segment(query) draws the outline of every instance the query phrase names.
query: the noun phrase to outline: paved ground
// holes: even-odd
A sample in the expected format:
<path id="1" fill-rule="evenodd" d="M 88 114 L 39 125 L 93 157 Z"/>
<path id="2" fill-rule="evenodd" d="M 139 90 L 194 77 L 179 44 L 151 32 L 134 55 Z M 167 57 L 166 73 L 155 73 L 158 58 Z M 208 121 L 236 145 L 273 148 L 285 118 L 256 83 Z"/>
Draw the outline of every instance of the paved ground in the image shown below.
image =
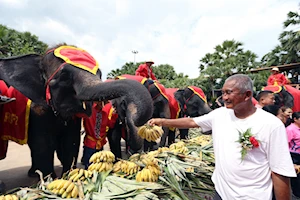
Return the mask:
<path id="1" fill-rule="evenodd" d="M 4 182 L 6 187 L 7 191 L 14 188 L 19 187 L 30 186 L 38 182 L 38 178 L 31 178 L 26 175 L 31 165 L 30 149 L 29 149 L 28 145 L 20 145 L 14 142 L 9 142 L 8 152 L 6 158 L 0 161 L 0 180 Z M 55 170 L 57 174 L 61 174 L 62 168 L 59 161 L 55 155 Z M 80 162 L 82 155 L 83 149 L 81 145 L 78 161 Z M 81 163 L 78 163 L 78 168 L 83 168 L 83 164 L 82 166 Z M 109 149 L 109 145 L 105 145 L 104 149 Z"/>

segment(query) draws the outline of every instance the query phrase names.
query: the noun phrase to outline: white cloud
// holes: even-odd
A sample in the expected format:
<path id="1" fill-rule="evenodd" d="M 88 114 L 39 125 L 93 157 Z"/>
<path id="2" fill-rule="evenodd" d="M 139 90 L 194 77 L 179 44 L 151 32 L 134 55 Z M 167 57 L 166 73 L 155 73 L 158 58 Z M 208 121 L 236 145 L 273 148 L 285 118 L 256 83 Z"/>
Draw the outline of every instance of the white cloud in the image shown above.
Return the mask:
<path id="1" fill-rule="evenodd" d="M 200 1 L 196 0 L 157 0 L 149 1 L 119 0 L 105 1 L 87 0 L 83 2 L 78 0 L 66 0 L 62 1 L 54 0 L 47 2 L 36 0 L 27 1 L 15 0 L 0 0 L 1 23 L 21 31 L 29 31 L 51 45 L 61 42 L 65 42 L 76 45 L 89 51 L 99 62 L 104 76 L 113 69 L 119 68 L 127 62 L 133 61 L 134 56 L 131 51 L 137 49 L 136 62 L 152 59 L 158 64 L 168 64 L 173 65 L 177 73 L 183 72 L 193 78 L 199 75 L 199 60 L 207 53 L 212 52 L 214 47 L 226 40 L 234 39 L 244 43 L 244 48 L 258 54 L 260 57 L 272 49 L 278 42 L 278 35 L 283 31 L 282 24 L 286 18 L 286 14 L 290 11 L 297 11 L 298 2 L 290 0 L 285 1 L 277 0 L 225 0 Z"/>

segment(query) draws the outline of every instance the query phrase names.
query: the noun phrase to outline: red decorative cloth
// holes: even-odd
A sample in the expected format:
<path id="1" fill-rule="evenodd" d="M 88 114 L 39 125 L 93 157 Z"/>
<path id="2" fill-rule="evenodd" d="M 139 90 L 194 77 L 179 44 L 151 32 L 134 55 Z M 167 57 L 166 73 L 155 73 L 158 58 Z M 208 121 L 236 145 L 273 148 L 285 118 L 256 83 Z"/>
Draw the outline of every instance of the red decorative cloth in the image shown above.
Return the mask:
<path id="1" fill-rule="evenodd" d="M 11 140 L 16 142 L 19 144 L 27 144 L 28 134 L 29 118 L 31 101 L 17 90 L 12 87 L 9 87 L 7 91 L 6 96 L 10 97 L 11 98 L 16 98 L 16 100 L 7 104 L 3 104 L 3 109 L 0 116 L 0 134 L 2 139 L 5 140 Z"/>
<path id="2" fill-rule="evenodd" d="M 289 85 L 286 85 L 284 86 L 289 93 L 294 97 L 294 104 L 293 109 L 292 107 L 293 112 L 300 112 L 300 90 L 297 89 Z"/>
<path id="3" fill-rule="evenodd" d="M 170 112 L 171 116 L 171 119 L 178 119 L 179 117 L 179 113 L 180 115 L 181 110 L 180 106 L 175 97 L 174 94 L 178 89 L 179 88 L 166 88 L 165 90 L 168 97 L 169 103 Z M 173 131 L 176 129 L 173 127 L 168 128 Z"/>
<path id="4" fill-rule="evenodd" d="M 96 75 L 99 65 L 98 63 L 89 53 L 82 49 L 70 46 L 59 46 L 61 47 L 55 49 L 54 51 L 54 55 L 62 59 L 67 63 L 79 68 L 83 69 Z"/>
<path id="5" fill-rule="evenodd" d="M 3 140 L 2 138 L 2 134 L 0 131 L 0 160 L 5 158 L 6 156 L 8 146 L 8 142 L 7 140 Z M 4 81 L 0 80 L 0 94 L 2 95 L 6 95 L 8 87 L 7 86 Z M 0 113 L 2 113 L 3 106 L 0 106 Z"/>
<path id="6" fill-rule="evenodd" d="M 92 116 L 84 119 L 83 124 L 85 129 L 86 135 L 84 139 L 84 146 L 94 149 L 100 150 L 106 143 L 107 142 L 106 137 L 107 133 L 110 128 L 113 128 L 116 122 L 118 115 L 115 113 L 111 103 L 107 103 L 101 110 L 96 109 L 96 104 L 94 104 L 93 109 Z M 97 113 L 101 113 L 101 118 L 99 123 L 99 127 L 95 127 L 97 126 Z M 97 134 L 96 131 L 100 131 Z M 101 137 L 97 137 L 98 134 Z"/>
<path id="7" fill-rule="evenodd" d="M 151 67 L 148 67 L 146 63 L 139 65 L 138 69 L 136 70 L 135 75 L 140 76 L 142 76 L 147 78 L 151 78 L 153 80 L 157 80 L 153 72 Z"/>
<path id="8" fill-rule="evenodd" d="M 202 89 L 194 86 L 189 86 L 188 88 L 192 90 L 193 91 L 195 95 L 199 96 L 206 104 L 207 102 L 207 100 L 205 95 Z"/>
<path id="9" fill-rule="evenodd" d="M 141 84 L 145 84 L 143 83 L 148 79 L 142 76 L 139 76 L 135 75 L 123 74 L 125 75 L 117 76 L 116 79 L 126 79 L 135 80 L 141 83 Z"/>

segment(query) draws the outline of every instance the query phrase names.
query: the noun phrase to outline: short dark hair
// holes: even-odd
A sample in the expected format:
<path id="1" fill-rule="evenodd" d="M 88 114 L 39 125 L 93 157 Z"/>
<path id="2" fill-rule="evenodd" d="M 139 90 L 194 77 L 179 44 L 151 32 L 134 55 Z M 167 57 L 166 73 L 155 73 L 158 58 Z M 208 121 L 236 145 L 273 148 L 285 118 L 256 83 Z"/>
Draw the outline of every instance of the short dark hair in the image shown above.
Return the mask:
<path id="1" fill-rule="evenodd" d="M 273 92 L 268 90 L 262 90 L 264 91 L 260 91 L 257 96 L 256 98 L 258 102 L 259 100 L 260 102 L 261 98 L 263 98 L 270 94 L 273 94 Z"/>
<path id="2" fill-rule="evenodd" d="M 297 118 L 295 119 L 299 119 L 300 117 L 300 112 L 294 112 L 292 115 L 292 119 Z"/>
<path id="3" fill-rule="evenodd" d="M 277 116 L 279 112 L 280 108 L 280 106 L 276 105 L 266 105 L 268 106 L 264 106 L 262 109 L 274 115 L 275 116 Z"/>

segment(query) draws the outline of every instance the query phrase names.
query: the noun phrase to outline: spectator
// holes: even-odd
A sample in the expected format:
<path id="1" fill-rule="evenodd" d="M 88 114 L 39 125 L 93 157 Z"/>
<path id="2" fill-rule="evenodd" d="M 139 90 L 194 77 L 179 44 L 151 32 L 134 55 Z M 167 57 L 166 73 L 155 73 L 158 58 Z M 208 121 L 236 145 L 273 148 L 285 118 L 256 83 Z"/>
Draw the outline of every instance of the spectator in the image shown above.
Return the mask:
<path id="1" fill-rule="evenodd" d="M 264 91 L 260 91 L 258 95 L 257 94 L 257 99 L 258 103 L 255 105 L 257 108 L 261 108 L 268 105 L 273 105 L 275 102 L 275 97 L 273 92 L 271 91 L 266 90 Z"/>
<path id="2" fill-rule="evenodd" d="M 292 122 L 292 118 L 293 110 L 291 108 L 284 106 L 282 106 L 281 109 L 283 113 L 283 115 L 286 120 L 285 125 L 286 127 L 290 125 Z"/>
<path id="3" fill-rule="evenodd" d="M 218 108 L 205 115 L 193 118 L 167 119 L 158 118 L 149 120 L 148 124 L 170 127 L 185 128 L 201 127 L 204 132 L 212 130 L 213 141 L 215 157 L 215 169 L 212 178 L 217 193 L 214 199 L 222 199 L 226 200 L 237 199 L 259 199 L 268 200 L 272 199 L 272 189 L 274 184 L 275 195 L 277 200 L 291 199 L 289 177 L 295 177 L 296 175 L 292 161 L 289 153 L 287 141 L 285 134 L 285 128 L 278 118 L 262 110 L 255 107 L 252 102 L 253 90 L 253 84 L 251 79 L 247 75 L 237 74 L 227 78 L 223 86 L 222 91 L 223 99 L 225 107 Z M 246 150 L 239 141 L 241 132 L 244 133 L 250 131 L 253 137 L 252 140 L 256 138 L 261 142 L 256 143 L 255 147 Z M 247 152 L 246 157 L 242 158 L 241 152 L 243 149 Z"/>
<path id="4" fill-rule="evenodd" d="M 113 109 L 111 104 L 107 102 L 100 102 L 102 101 L 95 103 L 93 106 L 93 111 L 91 117 L 83 119 L 83 124 L 86 134 L 84 140 L 83 162 L 85 166 L 85 169 L 87 169 L 90 163 L 89 162 L 90 157 L 95 153 L 99 151 L 103 150 L 103 147 L 106 143 L 106 136 L 108 129 L 109 128 L 113 128 L 117 118 L 117 114 L 116 114 L 111 110 Z"/>
<path id="5" fill-rule="evenodd" d="M 139 65 L 138 69 L 136 70 L 135 75 L 140 76 L 146 77 L 146 78 L 154 80 L 158 80 L 157 79 L 154 74 L 151 67 L 154 63 L 152 60 L 148 60 L 150 61 L 147 61 L 143 64 Z"/>
<path id="6" fill-rule="evenodd" d="M 300 112 L 295 112 L 292 114 L 292 118 L 293 122 L 286 128 L 288 140 L 289 147 L 293 162 L 296 166 L 299 165 L 300 165 Z M 293 193 L 296 197 L 300 198 L 300 175 L 298 174 L 296 178 L 292 178 L 291 181 L 291 185 Z"/>
<path id="7" fill-rule="evenodd" d="M 272 73 L 269 77 L 267 81 L 267 85 L 276 85 L 276 84 L 280 85 L 284 85 L 288 83 L 288 81 L 284 75 L 285 74 L 280 73 L 279 69 L 277 67 L 273 67 L 275 68 L 272 68 L 271 73 Z"/>

